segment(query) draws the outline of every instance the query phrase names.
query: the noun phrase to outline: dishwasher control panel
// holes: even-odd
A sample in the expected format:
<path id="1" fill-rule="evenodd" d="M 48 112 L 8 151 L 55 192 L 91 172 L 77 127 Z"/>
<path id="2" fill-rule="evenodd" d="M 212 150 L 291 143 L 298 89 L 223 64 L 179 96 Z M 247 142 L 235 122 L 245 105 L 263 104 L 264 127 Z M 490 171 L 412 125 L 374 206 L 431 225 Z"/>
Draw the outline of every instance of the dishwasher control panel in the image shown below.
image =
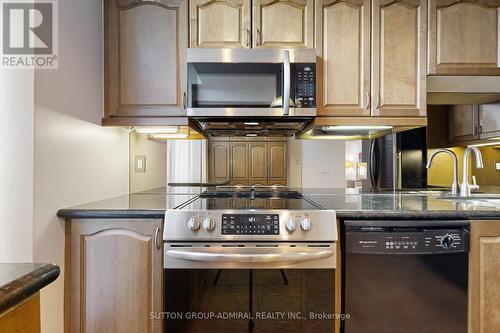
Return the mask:
<path id="1" fill-rule="evenodd" d="M 346 252 L 351 253 L 382 254 L 422 254 L 445 253 L 468 252 L 469 231 L 465 229 L 434 229 L 414 231 L 379 231 L 373 230 L 359 230 L 346 232 Z"/>

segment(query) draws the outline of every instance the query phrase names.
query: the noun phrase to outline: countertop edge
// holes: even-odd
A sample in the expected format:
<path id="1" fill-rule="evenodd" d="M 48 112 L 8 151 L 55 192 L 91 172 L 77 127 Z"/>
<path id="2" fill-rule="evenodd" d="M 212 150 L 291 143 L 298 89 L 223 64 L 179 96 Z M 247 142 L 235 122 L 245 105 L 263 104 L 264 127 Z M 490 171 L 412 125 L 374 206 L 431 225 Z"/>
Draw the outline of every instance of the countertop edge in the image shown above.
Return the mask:
<path id="1" fill-rule="evenodd" d="M 351 219 L 355 220 L 364 219 L 383 219 L 394 218 L 419 219 L 478 219 L 500 219 L 500 210 L 464 211 L 419 211 L 377 210 L 371 211 L 355 210 L 351 211 L 347 210 L 336 210 L 337 217 L 341 219 Z M 72 219 L 118 219 L 122 218 L 135 219 L 163 219 L 165 215 L 165 209 L 152 210 L 144 209 L 140 210 L 120 209 L 104 209 L 100 210 L 86 209 L 62 209 L 57 212 L 57 216 L 61 218 Z"/>
<path id="2" fill-rule="evenodd" d="M 47 264 L 6 284 L 0 287 L 0 314 L 8 310 L 34 294 L 44 287 L 56 280 L 60 273 L 60 269 L 58 265 L 54 264 Z"/>
<path id="3" fill-rule="evenodd" d="M 131 209 L 60 209 L 57 213 L 58 218 L 73 219 L 102 219 L 106 218 L 113 219 L 125 218 L 142 219 L 163 219 L 165 215 L 165 209 L 139 209 L 135 210 Z"/>

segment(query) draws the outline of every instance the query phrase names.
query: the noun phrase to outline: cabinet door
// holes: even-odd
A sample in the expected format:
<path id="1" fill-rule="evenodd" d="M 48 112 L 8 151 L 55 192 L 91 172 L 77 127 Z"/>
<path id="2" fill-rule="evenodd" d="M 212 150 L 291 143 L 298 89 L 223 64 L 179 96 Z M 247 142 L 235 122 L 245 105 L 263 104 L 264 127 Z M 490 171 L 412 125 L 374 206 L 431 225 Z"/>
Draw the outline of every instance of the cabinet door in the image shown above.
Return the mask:
<path id="1" fill-rule="evenodd" d="M 277 181 L 281 181 L 286 180 L 286 143 L 282 142 L 269 142 L 268 147 L 268 164 L 269 184 L 274 185 Z"/>
<path id="2" fill-rule="evenodd" d="M 250 17 L 250 0 L 190 0 L 190 47 L 244 48 L 249 48 L 251 44 Z"/>
<path id="3" fill-rule="evenodd" d="M 150 312 L 158 313 L 162 311 L 163 280 L 162 243 L 162 220 L 114 220 L 70 221 L 66 222 L 66 267 L 65 271 L 66 295 L 66 309 L 65 332 L 105 333 L 110 332 L 162 332 L 162 320 L 150 320 Z"/>
<path id="4" fill-rule="evenodd" d="M 500 332 L 500 225 L 500 221 L 472 221 L 471 226 L 470 249 L 469 274 L 469 332 L 480 333 L 493 333 Z"/>
<path id="5" fill-rule="evenodd" d="M 314 4 L 314 0 L 253 0 L 253 48 L 262 47 L 297 48 L 303 47 L 308 48 L 313 48 L 313 27 L 314 13 L 313 8 Z"/>
<path id="6" fill-rule="evenodd" d="M 106 116 L 174 116 L 185 115 L 186 58 L 187 44 L 187 2 L 182 0 L 163 0 L 151 1 L 129 0 L 106 0 L 104 3 L 105 9 L 105 80 Z"/>
<path id="7" fill-rule="evenodd" d="M 372 95 L 372 116 L 394 116 L 399 117 L 426 116 L 426 58 L 427 0 L 373 0 L 372 37 L 373 56 L 372 61 L 373 78 Z"/>
<path id="8" fill-rule="evenodd" d="M 318 61 L 317 66 L 318 78 L 317 82 L 318 116 L 370 116 L 370 27 L 371 23 L 370 12 L 370 0 L 350 0 L 346 1 L 334 0 L 316 0 L 316 46 L 318 53 Z"/>
<path id="9" fill-rule="evenodd" d="M 226 181 L 230 179 L 230 158 L 229 143 L 227 142 L 211 141 L 209 149 L 210 149 L 209 156 L 209 175 L 211 181 L 219 182 L 220 181 Z"/>
<path id="10" fill-rule="evenodd" d="M 245 142 L 239 142 L 230 144 L 231 150 L 231 180 L 239 185 L 246 185 L 248 181 L 248 144 Z"/>
<path id="11" fill-rule="evenodd" d="M 252 185 L 258 184 L 263 185 L 267 185 L 267 142 L 255 142 L 253 143 L 249 143 L 249 180 Z"/>
<path id="12" fill-rule="evenodd" d="M 452 143 L 456 143 L 475 140 L 478 138 L 478 114 L 476 105 L 454 105 L 450 111 L 450 136 L 449 141 Z"/>
<path id="13" fill-rule="evenodd" d="M 499 11 L 500 5 L 500 0 L 429 0 L 429 49 L 428 70 L 429 74 L 474 75 L 500 75 L 500 15 Z"/>
<path id="14" fill-rule="evenodd" d="M 478 106 L 479 118 L 479 139 L 486 139 L 500 136 L 500 103 L 495 103 L 493 104 L 484 104 Z"/>

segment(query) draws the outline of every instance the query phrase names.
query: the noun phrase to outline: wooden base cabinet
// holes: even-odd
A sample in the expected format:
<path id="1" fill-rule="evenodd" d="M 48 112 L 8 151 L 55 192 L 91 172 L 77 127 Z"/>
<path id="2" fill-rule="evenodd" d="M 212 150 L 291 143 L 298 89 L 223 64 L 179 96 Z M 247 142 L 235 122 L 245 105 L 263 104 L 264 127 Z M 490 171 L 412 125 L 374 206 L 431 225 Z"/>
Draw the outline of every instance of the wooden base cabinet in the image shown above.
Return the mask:
<path id="1" fill-rule="evenodd" d="M 500 221 L 472 221 L 471 226 L 470 253 L 469 272 L 469 333 L 496 333 L 500 332 Z"/>
<path id="2" fill-rule="evenodd" d="M 67 220 L 66 225 L 65 264 L 65 333 L 103 333 L 138 332 L 161 333 L 163 328 L 162 321 L 158 319 L 149 319 L 152 314 L 162 312 L 163 289 L 162 234 L 162 220 L 138 220 L 112 219 L 108 220 Z"/>
<path id="3" fill-rule="evenodd" d="M 0 332 L 11 333 L 41 333 L 40 308 L 40 293 L 38 292 L 32 296 L 16 305 L 12 308 L 0 314 Z"/>

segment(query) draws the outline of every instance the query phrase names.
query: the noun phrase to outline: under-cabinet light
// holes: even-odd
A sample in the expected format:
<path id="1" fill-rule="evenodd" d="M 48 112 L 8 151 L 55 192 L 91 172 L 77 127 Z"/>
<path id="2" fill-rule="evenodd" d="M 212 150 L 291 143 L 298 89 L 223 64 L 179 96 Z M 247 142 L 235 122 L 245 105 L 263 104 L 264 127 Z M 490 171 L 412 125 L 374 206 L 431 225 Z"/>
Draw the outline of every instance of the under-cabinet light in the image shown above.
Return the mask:
<path id="1" fill-rule="evenodd" d="M 323 126 L 322 129 L 324 131 L 341 131 L 362 130 L 388 130 L 394 128 L 391 126 L 370 126 L 358 125 L 360 126 L 355 125 L 351 126 L 345 125 L 339 125 L 337 126 Z"/>
<path id="2" fill-rule="evenodd" d="M 257 126 L 260 124 L 257 122 L 244 122 L 244 125 L 249 126 Z"/>
<path id="3" fill-rule="evenodd" d="M 474 144 L 469 145 L 469 147 L 477 147 L 494 146 L 500 146 L 500 141 L 497 141 L 493 142 L 488 142 L 484 143 Z"/>
<path id="4" fill-rule="evenodd" d="M 178 133 L 179 130 L 178 127 L 139 127 L 134 129 L 136 132 L 142 134 L 171 134 Z"/>
<path id="5" fill-rule="evenodd" d="M 151 135 L 151 139 L 184 139 L 188 137 L 190 135 L 187 133 L 167 133 L 163 134 L 155 134 Z"/>

